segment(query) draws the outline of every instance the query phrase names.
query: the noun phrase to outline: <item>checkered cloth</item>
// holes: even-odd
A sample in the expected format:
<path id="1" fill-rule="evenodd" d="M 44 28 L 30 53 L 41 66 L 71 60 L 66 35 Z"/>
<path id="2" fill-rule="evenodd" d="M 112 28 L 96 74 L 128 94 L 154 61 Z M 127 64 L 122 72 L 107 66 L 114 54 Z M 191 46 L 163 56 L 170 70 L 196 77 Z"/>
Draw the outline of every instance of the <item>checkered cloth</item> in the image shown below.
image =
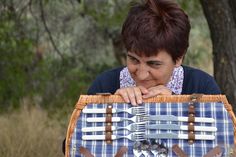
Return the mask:
<path id="1" fill-rule="evenodd" d="M 229 156 L 230 150 L 233 146 L 234 142 L 234 134 L 233 125 L 231 119 L 229 115 L 225 109 L 223 103 L 197 103 L 196 106 L 196 111 L 195 113 L 196 117 L 211 117 L 216 120 L 213 124 L 205 123 L 195 123 L 195 125 L 208 126 L 216 126 L 218 130 L 216 133 L 207 133 L 208 134 L 213 134 L 216 136 L 216 140 L 210 141 L 197 140 L 190 146 L 187 140 L 168 139 L 159 140 L 160 143 L 164 143 L 169 149 L 168 156 L 171 157 L 176 157 L 175 153 L 170 149 L 174 144 L 178 144 L 184 151 L 188 156 L 193 157 L 202 157 L 209 151 L 217 145 L 221 147 L 224 151 L 222 156 Z M 82 127 L 91 127 L 104 126 L 104 123 L 92 123 L 86 122 L 86 118 L 91 117 L 104 117 L 106 114 L 85 114 L 81 113 L 76 125 L 72 138 L 70 148 L 70 157 L 78 157 L 82 156 L 79 152 L 79 147 L 83 146 L 89 150 L 93 154 L 97 157 L 111 157 L 115 155 L 121 146 L 128 146 L 128 153 L 125 154 L 125 157 L 134 156 L 132 151 L 134 142 L 124 138 L 112 141 L 112 144 L 108 144 L 104 141 L 85 141 L 81 140 L 82 135 L 93 135 L 104 134 L 104 132 L 82 133 L 81 130 Z M 147 103 L 142 105 L 144 105 L 149 115 L 167 115 L 184 116 L 188 116 L 188 103 Z M 148 129 L 147 133 L 173 132 L 176 133 L 186 133 L 186 131 L 156 130 L 149 131 Z M 114 103 L 112 108 L 126 109 L 132 106 L 129 104 L 122 104 Z M 88 104 L 85 108 L 106 108 L 108 104 Z M 127 135 L 132 132 L 126 130 L 113 131 L 113 135 Z M 114 126 L 126 126 L 132 122 L 130 121 L 122 121 L 124 122 L 113 123 Z M 127 113 L 123 112 L 117 114 L 113 114 L 114 117 L 133 117 Z M 158 121 L 157 123 L 169 123 L 181 125 L 187 125 L 187 122 L 172 122 Z M 196 134 L 203 134 L 207 132 L 196 132 Z"/>

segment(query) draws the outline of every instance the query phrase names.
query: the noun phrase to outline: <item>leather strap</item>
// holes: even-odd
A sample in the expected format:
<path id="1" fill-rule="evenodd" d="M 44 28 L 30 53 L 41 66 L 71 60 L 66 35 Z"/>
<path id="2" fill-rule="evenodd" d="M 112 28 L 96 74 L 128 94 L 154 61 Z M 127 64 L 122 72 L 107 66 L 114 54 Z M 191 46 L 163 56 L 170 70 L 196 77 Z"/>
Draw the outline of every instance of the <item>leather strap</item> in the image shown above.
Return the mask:
<path id="1" fill-rule="evenodd" d="M 199 101 L 199 99 L 204 95 L 202 94 L 193 94 L 190 96 L 190 100 L 193 102 L 195 102 Z"/>
<path id="2" fill-rule="evenodd" d="M 190 131 L 188 134 L 188 139 L 191 140 L 195 140 L 195 136 L 194 132 Z"/>
<path id="3" fill-rule="evenodd" d="M 178 157 L 188 157 L 186 153 L 176 144 L 172 146 L 172 149 Z"/>
<path id="4" fill-rule="evenodd" d="M 189 114 L 195 114 L 195 106 L 192 104 L 193 105 L 189 105 L 188 110 Z"/>
<path id="5" fill-rule="evenodd" d="M 106 132 L 105 137 L 106 142 L 107 141 L 111 141 L 112 139 L 112 133 L 110 132 Z"/>
<path id="6" fill-rule="evenodd" d="M 194 124 L 192 123 L 188 123 L 188 131 L 194 131 Z"/>
<path id="7" fill-rule="evenodd" d="M 105 139 L 107 144 L 112 144 L 112 128 L 111 130 L 112 124 L 112 107 L 114 107 L 110 104 L 108 104 L 106 110 L 106 117 L 105 124 L 106 122 L 105 134 Z"/>
<path id="8" fill-rule="evenodd" d="M 106 113 L 108 114 L 112 114 L 112 108 L 106 108 Z"/>
<path id="9" fill-rule="evenodd" d="M 89 150 L 82 146 L 80 146 L 79 150 L 81 154 L 82 154 L 86 157 L 94 157 L 90 152 Z"/>
<path id="10" fill-rule="evenodd" d="M 206 155 L 203 156 L 205 157 L 216 157 L 216 156 L 221 154 L 222 152 L 221 147 L 219 146 L 217 146 L 215 147 L 209 151 Z"/>
<path id="11" fill-rule="evenodd" d="M 112 105 L 110 104 L 108 104 L 106 110 L 106 114 L 112 114 Z"/>
<path id="12" fill-rule="evenodd" d="M 112 115 L 111 114 L 107 114 L 106 116 L 105 123 L 112 123 Z"/>
<path id="13" fill-rule="evenodd" d="M 193 144 L 195 140 L 194 123 L 195 125 L 195 108 L 196 104 L 202 96 L 202 94 L 193 94 L 190 96 L 190 100 L 188 108 L 188 133 L 189 131 L 188 136 L 188 142 L 189 144 Z"/>
<path id="14" fill-rule="evenodd" d="M 112 132 L 112 127 L 111 123 L 107 123 L 105 127 L 105 132 Z"/>
<path id="15" fill-rule="evenodd" d="M 116 157 L 123 157 L 123 156 L 128 150 L 128 148 L 124 146 L 122 146 L 118 151 L 115 156 Z"/>
<path id="16" fill-rule="evenodd" d="M 194 114 L 189 114 L 188 119 L 188 123 L 194 123 L 195 122 L 195 118 Z"/>

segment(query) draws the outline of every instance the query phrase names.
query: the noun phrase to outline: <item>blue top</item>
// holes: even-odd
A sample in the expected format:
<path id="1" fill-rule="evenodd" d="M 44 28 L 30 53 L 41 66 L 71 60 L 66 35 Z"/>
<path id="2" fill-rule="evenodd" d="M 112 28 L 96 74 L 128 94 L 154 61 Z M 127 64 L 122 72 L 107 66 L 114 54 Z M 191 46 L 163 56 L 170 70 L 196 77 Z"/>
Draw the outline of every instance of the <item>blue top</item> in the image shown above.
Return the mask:
<path id="1" fill-rule="evenodd" d="M 201 70 L 186 66 L 183 66 L 184 72 L 184 77 L 182 93 L 180 94 L 191 94 L 195 93 L 208 94 L 221 94 L 221 92 L 213 77 L 208 74 L 205 72 L 201 71 Z M 93 95 L 91 94 L 102 93 L 109 93 L 113 94 L 117 91 L 116 90 L 120 88 L 120 82 L 119 78 L 120 76 L 120 72 L 123 68 L 124 67 L 121 67 L 114 69 L 104 72 L 97 77 L 90 87 L 88 91 L 88 94 Z"/>

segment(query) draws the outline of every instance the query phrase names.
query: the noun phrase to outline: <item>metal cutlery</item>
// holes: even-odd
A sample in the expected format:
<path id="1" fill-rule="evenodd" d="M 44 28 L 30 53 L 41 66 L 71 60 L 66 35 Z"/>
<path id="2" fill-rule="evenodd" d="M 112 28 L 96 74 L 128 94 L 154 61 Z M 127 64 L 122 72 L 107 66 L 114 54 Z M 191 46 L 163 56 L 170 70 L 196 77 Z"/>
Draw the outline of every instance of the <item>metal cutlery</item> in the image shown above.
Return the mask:
<path id="1" fill-rule="evenodd" d="M 155 140 L 151 140 L 151 144 L 150 149 L 151 153 L 155 156 L 153 157 L 157 157 L 158 153 L 159 153 L 160 147 L 159 143 Z"/>
<path id="2" fill-rule="evenodd" d="M 150 148 L 151 153 L 155 156 L 153 157 L 167 157 L 168 153 L 168 149 L 164 144 L 164 143 L 159 144 L 156 140 L 152 139 L 153 140 L 149 140 L 151 141 L 151 146 L 150 144 L 151 150 Z"/>
<path id="3" fill-rule="evenodd" d="M 115 113 L 126 112 L 133 115 L 139 115 L 146 114 L 146 112 L 145 108 L 140 106 L 141 107 L 133 107 L 126 109 L 120 109 L 112 108 L 112 113 Z M 89 113 L 93 114 L 94 112 L 94 114 L 99 113 L 104 113 L 108 112 L 106 110 L 108 109 L 104 108 L 86 108 L 81 111 L 84 113 Z"/>
<path id="4" fill-rule="evenodd" d="M 146 128 L 146 122 L 141 122 L 139 123 L 132 123 L 127 126 L 123 127 L 113 126 L 111 126 L 111 130 L 113 131 L 116 130 L 120 130 L 125 129 L 131 131 L 144 131 Z M 106 127 L 104 126 L 100 127 L 88 127 L 82 128 L 82 132 L 93 132 L 102 131 L 106 131 Z"/>
<path id="5" fill-rule="evenodd" d="M 148 140 L 144 140 L 143 142 L 142 140 L 141 151 L 144 156 L 145 157 L 149 157 L 150 155 L 151 149 L 150 145 L 151 146 L 149 141 Z"/>
<path id="6" fill-rule="evenodd" d="M 144 137 L 145 133 L 143 132 L 134 132 L 125 136 L 115 135 L 111 135 L 111 139 L 114 140 L 120 139 L 122 138 L 126 138 L 132 141 L 140 141 L 144 140 Z M 82 140 L 105 140 L 106 135 L 83 135 L 82 138 Z"/>
<path id="7" fill-rule="evenodd" d="M 118 122 L 127 120 L 129 121 L 136 122 L 134 123 L 142 122 L 146 121 L 146 118 L 143 116 L 134 116 L 130 118 L 116 117 L 112 117 L 111 120 L 113 122 Z M 89 122 L 104 122 L 106 121 L 106 117 L 89 117 L 91 118 L 87 118 L 86 121 Z"/>
<path id="8" fill-rule="evenodd" d="M 156 140 L 152 139 L 150 141 L 148 140 L 134 142 L 133 147 L 133 153 L 135 157 L 139 157 L 142 156 L 147 157 L 151 156 L 158 157 L 167 157 L 168 153 L 168 148 L 163 144 L 165 143 L 158 143 Z"/>
<path id="9" fill-rule="evenodd" d="M 142 154 L 141 147 L 142 143 L 139 141 L 138 141 L 134 143 L 133 148 L 133 153 L 135 157 L 140 157 Z"/>
<path id="10" fill-rule="evenodd" d="M 188 117 L 184 117 L 171 115 L 143 115 L 144 121 L 175 121 L 188 122 Z M 197 122 L 212 123 L 215 121 L 213 118 L 198 117 L 194 117 L 196 123 Z"/>
<path id="11" fill-rule="evenodd" d="M 164 143 L 161 143 L 158 150 L 158 157 L 167 157 L 168 155 L 168 150 L 167 146 L 164 145 Z"/>
<path id="12" fill-rule="evenodd" d="M 138 123 L 132 123 L 127 126 L 121 127 L 115 126 L 111 126 L 111 131 L 120 130 L 125 129 L 131 131 L 143 131 L 147 129 L 150 130 L 186 130 L 186 131 L 188 130 L 188 126 L 186 125 L 168 124 L 147 124 L 147 122 L 140 122 Z M 217 128 L 216 127 L 206 126 L 196 126 L 195 124 L 194 129 L 194 131 L 199 131 L 212 132 L 216 132 L 217 130 Z M 82 132 L 90 132 L 105 131 L 106 129 L 106 127 L 104 126 L 100 127 L 88 127 L 82 128 Z"/>
<path id="13" fill-rule="evenodd" d="M 147 134 L 143 133 L 145 132 L 134 132 L 130 134 L 125 136 L 115 135 L 111 135 L 111 139 L 114 140 L 122 138 L 126 138 L 132 141 L 141 141 L 145 139 L 187 139 L 185 140 L 189 139 L 188 134 L 184 134 L 168 133 L 149 134 Z M 82 140 L 105 140 L 106 135 L 83 135 L 82 138 Z M 214 135 L 196 134 L 195 135 L 195 140 L 214 140 L 215 138 L 215 136 Z"/>
<path id="14" fill-rule="evenodd" d="M 175 121 L 188 122 L 188 117 L 183 117 L 171 115 L 136 115 L 138 116 L 133 116 L 132 118 L 114 117 L 112 117 L 112 122 L 118 122 L 126 120 L 129 120 L 135 122 L 155 121 Z M 212 123 L 215 121 L 213 118 L 197 117 L 195 117 L 195 122 Z M 106 121 L 106 117 L 94 117 L 90 118 L 87 118 L 87 122 L 104 122 Z"/>
<path id="15" fill-rule="evenodd" d="M 151 125 L 147 125 L 146 128 L 148 129 L 163 130 L 188 130 L 188 126 L 186 125 L 169 124 L 149 124 Z M 217 130 L 217 128 L 216 127 L 204 126 L 198 126 L 194 125 L 194 131 L 201 131 L 212 132 L 216 132 Z"/>
<path id="16" fill-rule="evenodd" d="M 190 138 L 188 136 L 188 134 L 184 134 L 168 133 L 160 133 L 156 134 L 147 134 L 145 135 L 145 139 L 186 139 Z M 213 135 L 209 135 L 195 134 L 195 140 L 214 140 L 215 138 L 215 136 Z"/>

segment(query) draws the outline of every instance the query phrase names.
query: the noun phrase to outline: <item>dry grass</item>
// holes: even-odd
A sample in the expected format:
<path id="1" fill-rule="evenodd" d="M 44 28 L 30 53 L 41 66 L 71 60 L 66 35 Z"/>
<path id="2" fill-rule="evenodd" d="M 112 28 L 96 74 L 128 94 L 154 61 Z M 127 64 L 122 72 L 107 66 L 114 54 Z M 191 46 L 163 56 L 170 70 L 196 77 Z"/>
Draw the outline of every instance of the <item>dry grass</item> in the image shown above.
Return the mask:
<path id="1" fill-rule="evenodd" d="M 5 157 L 15 157 L 13 156 L 22 157 L 62 157 L 63 155 L 61 149 L 61 144 L 63 139 L 65 135 L 66 128 L 62 127 L 62 126 L 58 121 L 51 119 L 53 118 L 48 118 L 47 112 L 39 108 L 35 107 L 22 107 L 21 109 L 8 114 L 0 115 L 0 156 Z"/>

